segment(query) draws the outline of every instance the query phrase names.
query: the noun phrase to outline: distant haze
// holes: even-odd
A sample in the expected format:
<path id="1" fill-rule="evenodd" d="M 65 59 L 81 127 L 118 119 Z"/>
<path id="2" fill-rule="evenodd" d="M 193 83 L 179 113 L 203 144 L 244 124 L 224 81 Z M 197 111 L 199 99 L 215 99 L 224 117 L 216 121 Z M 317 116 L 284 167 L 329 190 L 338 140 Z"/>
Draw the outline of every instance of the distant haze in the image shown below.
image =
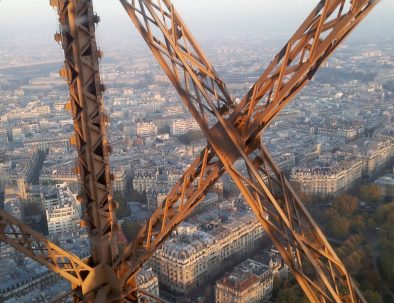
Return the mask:
<path id="1" fill-rule="evenodd" d="M 290 35 L 318 2 L 317 0 L 174 0 L 175 6 L 179 11 L 199 40 L 206 38 L 215 38 L 235 36 L 264 36 L 284 33 Z M 57 17 L 55 11 L 49 7 L 49 0 L 1 0 L 0 5 L 0 40 L 9 36 L 22 37 L 33 35 L 40 38 L 51 37 L 57 28 Z M 99 29 L 99 35 L 107 35 L 115 33 L 119 35 L 135 35 L 136 32 L 119 1 L 115 0 L 94 0 L 95 9 L 102 20 Z M 379 36 L 383 37 L 389 35 L 394 36 L 394 0 L 382 0 L 363 24 L 357 29 L 357 34 L 369 34 L 374 37 Z"/>

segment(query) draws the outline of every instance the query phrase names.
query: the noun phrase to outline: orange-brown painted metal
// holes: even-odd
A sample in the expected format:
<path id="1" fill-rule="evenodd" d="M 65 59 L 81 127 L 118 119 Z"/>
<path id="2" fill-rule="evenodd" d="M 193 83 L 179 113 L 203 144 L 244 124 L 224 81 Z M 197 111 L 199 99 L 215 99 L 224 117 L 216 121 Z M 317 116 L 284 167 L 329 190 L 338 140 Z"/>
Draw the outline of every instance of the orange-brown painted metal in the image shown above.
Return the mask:
<path id="1" fill-rule="evenodd" d="M 116 228 L 115 205 L 112 199 L 111 179 L 108 162 L 109 147 L 106 135 L 107 120 L 102 103 L 102 86 L 98 70 L 100 53 L 95 42 L 95 24 L 99 19 L 93 14 L 92 0 L 49 0 L 57 9 L 62 32 L 55 37 L 62 42 L 65 55 L 65 67 L 61 73 L 67 78 L 70 90 L 70 108 L 74 120 L 75 136 L 72 140 L 77 146 L 79 163 L 78 170 L 81 181 L 86 223 L 89 231 L 92 250 L 92 257 L 86 262 L 58 247 L 0 209 L 0 239 L 66 278 L 74 285 L 75 301 L 100 302 L 136 302 L 138 297 L 135 277 L 142 265 L 202 200 L 221 175 L 226 172 L 230 175 L 278 249 L 311 302 L 366 302 L 330 245 L 278 167 L 261 141 L 261 133 L 277 115 L 309 81 L 319 67 L 379 1 L 375 0 L 322 0 L 272 62 L 239 104 L 235 104 L 225 86 L 169 0 L 120 0 L 126 11 L 207 137 L 208 145 L 187 170 L 170 192 L 161 207 L 157 209 L 132 242 L 119 254 L 115 234 Z M 234 166 L 235 161 L 241 161 L 249 173 L 244 174 Z"/>
<path id="2" fill-rule="evenodd" d="M 115 212 L 116 207 L 112 195 L 111 177 L 109 163 L 110 148 L 106 134 L 108 118 L 104 109 L 102 97 L 104 87 L 100 80 L 99 67 L 100 52 L 97 48 L 95 36 L 95 27 L 100 19 L 94 14 L 92 0 L 52 0 L 51 4 L 56 7 L 59 17 L 61 42 L 65 56 L 65 64 L 61 73 L 66 77 L 70 93 L 69 107 L 74 123 L 74 136 L 71 141 L 75 144 L 78 154 L 78 165 L 77 169 L 81 185 L 81 193 L 84 218 L 89 234 L 91 253 L 90 264 L 93 268 L 92 278 L 84 282 L 81 290 L 83 295 L 94 293 L 91 297 L 100 297 L 103 301 L 119 300 L 121 296 L 118 278 L 112 270 L 113 262 L 118 254 L 118 249 L 116 237 L 117 226 Z"/>
<path id="3" fill-rule="evenodd" d="M 91 273 L 92 269 L 85 261 L 81 260 L 76 256 L 66 251 L 47 239 L 42 235 L 13 217 L 2 209 L 0 209 L 0 241 L 8 244 L 20 252 L 40 263 L 55 271 L 74 285 L 81 286 L 86 278 Z"/>
<path id="4" fill-rule="evenodd" d="M 365 302 L 362 296 L 326 239 L 279 170 L 260 141 L 260 133 L 278 113 L 312 77 L 318 68 L 352 30 L 371 10 L 378 1 L 321 1 L 284 48 L 275 58 L 240 104 L 234 106 L 222 82 L 201 51 L 185 25 L 168 0 L 156 1 L 143 0 L 135 1 L 120 0 L 137 28 L 198 123 L 208 140 L 208 146 L 174 187 L 160 209 L 156 211 L 131 244 L 127 248 L 118 263 L 123 263 L 125 281 L 134 275 L 143 263 L 205 196 L 208 190 L 224 171 L 231 176 L 279 250 L 309 299 L 313 302 Z M 242 160 L 249 173 L 246 177 L 232 165 L 237 160 Z M 213 127 L 207 123 L 209 115 L 213 116 L 217 122 Z M 305 265 L 311 265 L 315 271 L 311 274 L 305 272 Z M 276 192 L 267 185 L 273 183 L 281 190 Z M 198 186 L 194 187 L 192 183 L 199 175 Z M 204 172 L 207 165 L 210 169 Z"/>

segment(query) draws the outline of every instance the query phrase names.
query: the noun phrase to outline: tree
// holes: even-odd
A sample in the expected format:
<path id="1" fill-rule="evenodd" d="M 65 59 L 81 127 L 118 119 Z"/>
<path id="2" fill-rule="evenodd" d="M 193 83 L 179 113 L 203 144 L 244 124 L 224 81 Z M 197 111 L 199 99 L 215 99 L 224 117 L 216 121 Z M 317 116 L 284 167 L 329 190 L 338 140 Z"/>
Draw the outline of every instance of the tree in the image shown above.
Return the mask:
<path id="1" fill-rule="evenodd" d="M 390 214 L 393 213 L 394 213 L 394 202 L 386 204 L 385 204 L 378 207 L 375 213 L 375 218 L 376 222 L 384 223 L 387 219 Z"/>
<path id="2" fill-rule="evenodd" d="M 383 303 L 383 301 L 379 293 L 375 291 L 370 290 L 366 290 L 365 292 L 364 290 L 364 296 L 367 302 L 370 303 Z"/>
<path id="3" fill-rule="evenodd" d="M 124 219 L 123 223 L 122 224 L 122 229 L 128 241 L 131 241 L 137 234 L 142 224 L 138 222 L 132 221 L 128 219 Z"/>
<path id="4" fill-rule="evenodd" d="M 128 201 L 133 202 L 137 202 L 146 203 L 147 201 L 146 192 L 141 193 L 135 190 L 130 190 L 132 191 L 129 191 L 124 194 Z"/>
<path id="5" fill-rule="evenodd" d="M 364 256 L 362 252 L 359 250 L 355 250 L 355 251 L 346 257 L 345 256 L 344 262 L 348 270 L 353 273 L 358 273 L 362 268 Z"/>
<path id="6" fill-rule="evenodd" d="M 128 216 L 129 212 L 129 210 L 127 206 L 127 203 L 125 199 L 120 192 L 114 192 L 114 199 L 118 204 L 118 208 L 116 209 L 116 213 L 118 218 L 122 218 Z"/>
<path id="7" fill-rule="evenodd" d="M 273 280 L 273 298 L 276 298 L 278 295 L 279 291 L 281 288 L 281 283 L 280 279 L 278 275 L 276 275 Z"/>
<path id="8" fill-rule="evenodd" d="M 329 207 L 324 213 L 324 221 L 327 222 L 331 222 L 336 218 L 340 216 L 340 215 L 337 209 L 333 207 Z"/>
<path id="9" fill-rule="evenodd" d="M 343 217 L 334 217 L 334 218 L 331 222 L 331 231 L 334 237 L 338 239 L 346 239 L 349 234 L 349 230 L 350 224 L 349 220 Z"/>
<path id="10" fill-rule="evenodd" d="M 360 198 L 368 202 L 378 202 L 381 196 L 381 191 L 379 186 L 375 184 L 367 184 L 360 187 Z"/>
<path id="11" fill-rule="evenodd" d="M 365 218 L 359 215 L 351 219 L 351 230 L 357 233 L 363 232 L 365 229 Z"/>
<path id="12" fill-rule="evenodd" d="M 379 259 L 378 266 L 379 264 L 379 269 L 383 278 L 388 282 L 391 287 L 392 291 L 394 291 L 394 257 L 393 252 L 384 251 Z"/>
<path id="13" fill-rule="evenodd" d="M 278 298 L 276 302 L 281 303 L 296 303 L 298 300 L 295 293 L 292 288 L 288 289 L 284 289 L 279 291 Z"/>
<path id="14" fill-rule="evenodd" d="M 372 290 L 379 289 L 379 288 L 381 281 L 381 280 L 378 273 L 375 271 L 370 269 L 368 270 L 364 270 L 361 274 L 361 286 L 365 286 L 362 288 Z"/>
<path id="15" fill-rule="evenodd" d="M 305 192 L 302 188 L 300 184 L 296 182 L 291 182 L 291 185 L 298 195 L 300 199 L 303 203 L 304 205 L 309 206 L 313 205 L 316 199 L 316 196 L 314 196 Z"/>
<path id="16" fill-rule="evenodd" d="M 204 137 L 204 135 L 202 131 L 198 130 L 194 131 L 190 131 L 184 134 L 177 136 L 177 139 L 182 143 L 186 145 L 190 145 L 192 142 L 203 139 Z"/>
<path id="17" fill-rule="evenodd" d="M 274 302 L 281 303 L 306 303 L 310 302 L 308 300 L 298 285 L 295 285 L 289 288 L 280 289 L 277 300 Z"/>
<path id="18" fill-rule="evenodd" d="M 343 243 L 337 250 L 340 257 L 344 257 L 349 255 L 354 251 L 361 245 L 363 238 L 360 234 L 356 234 L 358 235 L 353 235 L 347 238 Z"/>
<path id="19" fill-rule="evenodd" d="M 334 199 L 333 204 L 333 206 L 337 209 L 339 213 L 349 216 L 350 216 L 356 211 L 358 203 L 358 199 L 348 194 L 344 194 L 339 196 L 338 196 Z"/>

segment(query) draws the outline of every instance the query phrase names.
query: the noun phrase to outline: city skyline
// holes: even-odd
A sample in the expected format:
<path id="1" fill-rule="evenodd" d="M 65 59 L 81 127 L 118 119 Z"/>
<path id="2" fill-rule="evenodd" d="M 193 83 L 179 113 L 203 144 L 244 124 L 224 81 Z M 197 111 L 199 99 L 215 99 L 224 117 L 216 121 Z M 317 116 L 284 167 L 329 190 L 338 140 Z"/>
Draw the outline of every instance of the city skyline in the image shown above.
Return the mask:
<path id="1" fill-rule="evenodd" d="M 313 12 L 315 17 L 304 20 L 315 4 L 313 0 L 189 1 L 174 0 L 175 5 L 197 39 L 190 38 L 181 19 L 154 6 L 167 0 L 140 0 L 128 11 L 132 19 L 145 18 L 137 31 L 120 4 L 109 0 L 72 0 L 58 3 L 58 11 L 52 10 L 46 0 L 0 0 L 0 143 L 0 301 L 5 303 L 30 302 L 71 303 L 71 292 L 80 293 L 84 301 L 117 299 L 116 303 L 141 301 L 136 296 L 146 295 L 148 303 L 157 303 L 152 294 L 173 303 L 283 302 L 394 302 L 394 241 L 390 233 L 394 209 L 394 38 L 387 13 L 394 5 L 386 0 L 378 12 L 364 18 L 374 6 L 372 0 L 327 1 Z M 157 20 L 175 23 L 173 32 L 165 30 Z M 339 11 L 336 20 L 324 14 L 331 6 Z M 306 29 L 285 44 L 302 22 Z M 97 28 L 91 2 L 102 20 Z M 354 25 L 362 25 L 344 42 Z"/>
<path id="2" fill-rule="evenodd" d="M 199 40 L 218 38 L 223 36 L 230 37 L 236 36 L 255 37 L 263 37 L 281 34 L 289 35 L 312 10 L 318 2 L 314 0 L 303 1 L 279 0 L 260 1 L 254 0 L 246 3 L 240 0 L 228 1 L 224 0 L 214 1 L 204 0 L 197 3 L 177 0 L 174 5 Z M 56 11 L 50 8 L 49 0 L 37 0 L 33 2 L 26 0 L 2 0 L 0 4 L 0 37 L 15 37 L 32 34 L 41 38 L 49 37 L 58 29 Z M 117 37 L 121 32 L 123 37 L 134 38 L 138 36 L 120 2 L 116 0 L 95 0 L 94 5 L 96 11 L 101 18 L 101 22 L 98 31 L 98 37 L 105 39 L 105 35 L 115 34 Z M 359 34 L 363 36 L 372 35 L 371 39 L 377 36 L 386 36 L 394 34 L 391 16 L 394 12 L 394 2 L 387 0 L 383 0 L 354 34 L 355 36 Z"/>

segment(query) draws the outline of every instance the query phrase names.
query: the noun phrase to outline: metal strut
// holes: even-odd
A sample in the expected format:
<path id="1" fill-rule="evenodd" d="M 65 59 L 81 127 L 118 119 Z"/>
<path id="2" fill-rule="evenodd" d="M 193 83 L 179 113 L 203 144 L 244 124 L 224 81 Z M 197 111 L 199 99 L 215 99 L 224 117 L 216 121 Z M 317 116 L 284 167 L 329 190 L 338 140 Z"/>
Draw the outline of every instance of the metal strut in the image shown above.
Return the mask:
<path id="1" fill-rule="evenodd" d="M 88 265 L 86 261 L 81 260 L 76 256 L 66 251 L 47 239 L 38 232 L 35 231 L 27 225 L 21 222 L 6 212 L 2 209 L 0 209 L 0 241 L 8 244 L 20 252 L 41 264 L 46 266 L 63 277 L 74 285 L 82 285 L 84 281 L 92 271 L 92 268 Z"/>
<path id="2" fill-rule="evenodd" d="M 61 73 L 67 80 L 70 93 L 70 99 L 66 106 L 71 113 L 74 125 L 74 135 L 71 140 L 78 152 L 78 165 L 77 170 L 81 184 L 82 202 L 84 213 L 84 221 L 88 229 L 91 249 L 91 265 L 94 269 L 94 276 L 82 285 L 81 292 L 86 297 L 98 297 L 107 302 L 121 299 L 121 290 L 118 279 L 112 268 L 113 262 L 118 254 L 118 246 L 116 238 L 117 225 L 115 212 L 116 206 L 112 196 L 111 177 L 109 163 L 110 148 L 106 134 L 108 119 L 103 106 L 103 96 L 104 87 L 101 82 L 99 72 L 99 62 L 101 54 L 97 47 L 95 35 L 95 26 L 99 21 L 99 17 L 94 14 L 92 0 L 52 0 L 50 4 L 57 8 L 61 32 L 55 36 L 55 40 L 62 43 L 65 57 L 65 63 Z"/>
<path id="3" fill-rule="evenodd" d="M 100 19 L 93 13 L 92 0 L 50 0 L 51 5 L 57 8 L 61 30 L 54 38 L 63 45 L 66 63 L 60 73 L 67 79 L 70 91 L 70 102 L 66 104 L 73 117 L 75 134 L 71 139 L 78 151 L 78 172 L 81 184 L 84 216 L 91 243 L 91 257 L 85 261 L 62 249 L 0 209 L 0 241 L 4 242 L 61 275 L 72 283 L 75 302 L 137 302 L 139 293 L 158 299 L 149 293 L 137 290 L 136 274 L 144 263 L 204 198 L 209 190 L 226 171 L 237 185 L 264 228 L 273 241 L 311 302 L 365 302 L 365 300 L 321 231 L 305 208 L 261 141 L 261 133 L 277 115 L 311 79 L 319 67 L 372 9 L 379 0 L 322 0 L 271 63 L 239 104 L 235 104 L 225 86 L 169 0 L 120 0 L 126 11 L 206 136 L 209 143 L 171 190 L 162 206 L 156 210 L 134 239 L 123 251 L 119 252 L 115 233 L 117 229 L 108 157 L 110 149 L 106 135 L 107 118 L 102 101 L 103 86 L 100 81 L 99 70 L 100 51 L 96 48 L 95 25 Z M 247 174 L 236 169 L 234 161 L 241 161 L 247 170 Z"/>
<path id="4" fill-rule="evenodd" d="M 320 66 L 351 31 L 370 11 L 378 1 L 321 1 L 265 71 L 240 104 L 234 106 L 221 80 L 207 60 L 169 0 L 144 0 L 134 1 L 120 0 L 134 24 L 147 43 L 152 52 L 207 137 L 208 145 L 175 185 L 161 207 L 157 210 L 116 262 L 123 268 L 123 282 L 132 277 L 144 263 L 205 196 L 210 188 L 225 171 L 231 176 L 243 194 L 248 203 L 275 244 L 311 302 L 366 302 L 321 231 L 307 211 L 261 142 L 260 134 L 278 113 L 309 81 Z M 245 175 L 232 164 L 241 159 L 249 174 Z M 198 178 L 198 186 L 191 185 Z M 217 124 L 208 124 L 215 119 Z M 313 268 L 312 273 L 305 269 Z"/>

